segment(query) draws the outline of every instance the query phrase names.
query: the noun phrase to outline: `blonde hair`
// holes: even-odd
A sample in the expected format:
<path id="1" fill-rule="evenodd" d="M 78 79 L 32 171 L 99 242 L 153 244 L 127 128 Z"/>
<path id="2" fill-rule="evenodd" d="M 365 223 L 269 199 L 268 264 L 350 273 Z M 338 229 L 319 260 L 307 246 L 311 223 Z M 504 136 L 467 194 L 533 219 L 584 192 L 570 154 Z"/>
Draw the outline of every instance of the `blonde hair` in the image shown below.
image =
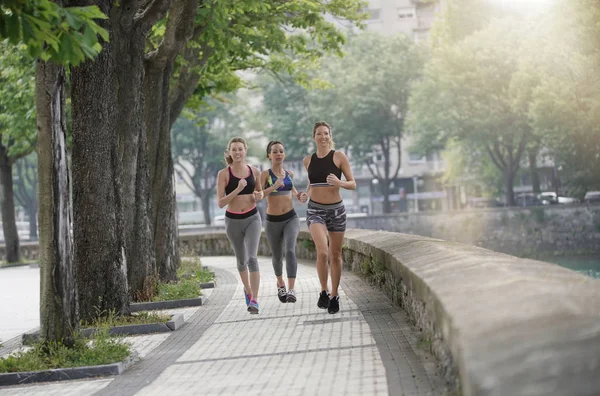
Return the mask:
<path id="1" fill-rule="evenodd" d="M 233 159 L 229 153 L 230 148 L 232 143 L 242 143 L 244 146 L 245 150 L 247 150 L 247 144 L 243 138 L 239 137 L 234 137 L 228 142 L 227 149 L 224 154 L 224 158 L 227 165 L 231 165 L 233 163 Z"/>
<path id="2" fill-rule="evenodd" d="M 324 121 L 319 121 L 314 124 L 313 130 L 313 134 L 312 135 L 314 140 L 314 136 L 315 138 L 317 128 L 321 126 L 324 126 L 328 128 L 330 135 L 330 148 L 333 149 L 335 148 L 335 143 L 333 139 L 331 126 L 326 122 Z"/>

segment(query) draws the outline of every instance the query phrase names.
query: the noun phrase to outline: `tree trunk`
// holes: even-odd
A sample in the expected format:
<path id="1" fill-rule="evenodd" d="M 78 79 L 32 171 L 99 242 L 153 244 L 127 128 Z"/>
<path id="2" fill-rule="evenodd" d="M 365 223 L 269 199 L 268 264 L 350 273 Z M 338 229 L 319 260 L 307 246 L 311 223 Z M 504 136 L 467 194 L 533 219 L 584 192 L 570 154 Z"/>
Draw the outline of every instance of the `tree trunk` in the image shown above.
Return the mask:
<path id="1" fill-rule="evenodd" d="M 380 180 L 381 190 L 382 188 L 383 200 L 383 213 L 391 213 L 391 204 L 389 196 L 390 194 L 390 180 Z"/>
<path id="2" fill-rule="evenodd" d="M 121 183 L 122 177 L 118 147 L 117 122 L 117 82 L 114 70 L 115 62 L 112 42 L 103 44 L 103 50 L 94 61 L 88 61 L 72 69 L 72 120 L 73 139 L 72 158 L 73 170 L 74 256 L 77 267 L 80 309 L 81 318 L 88 321 L 110 313 L 125 314 L 129 312 L 129 301 L 127 279 L 127 271 L 121 200 Z M 109 0 L 98 0 L 94 2 L 108 16 L 113 1 Z M 104 19 L 100 24 L 112 33 L 110 22 Z"/>
<path id="3" fill-rule="evenodd" d="M 26 208 L 27 213 L 29 218 L 29 240 L 34 241 L 38 239 L 38 229 L 37 218 L 38 214 L 37 199 L 33 199 L 31 205 Z"/>
<path id="4" fill-rule="evenodd" d="M 71 225 L 71 216 L 65 118 L 65 72 L 63 67 L 55 64 L 38 61 L 36 67 L 36 104 L 38 139 L 37 143 L 39 184 L 38 189 L 40 232 L 39 249 L 41 293 L 40 298 L 40 337 L 47 341 L 61 342 L 70 346 L 74 344 L 74 334 L 79 329 L 78 306 L 75 268 L 73 264 L 73 247 L 70 229 Z M 35 216 L 31 216 L 30 222 L 35 223 Z"/>
<path id="5" fill-rule="evenodd" d="M 203 193 L 203 197 L 201 197 L 201 201 L 203 213 L 204 215 L 205 223 L 207 226 L 211 225 L 210 204 L 210 195 L 211 191 L 206 191 Z"/>
<path id="6" fill-rule="evenodd" d="M 171 139 L 170 104 L 170 83 L 173 65 L 177 56 L 185 47 L 194 34 L 194 22 L 198 7 L 198 0 L 174 0 L 170 9 L 164 37 L 159 48 L 146 57 L 145 97 L 146 101 L 145 112 L 148 142 L 148 159 L 151 187 L 152 220 L 157 268 L 161 279 L 167 281 L 176 280 L 176 271 L 179 265 L 178 233 Z"/>
<path id="7" fill-rule="evenodd" d="M 516 172 L 513 171 L 511 166 L 506 166 L 503 170 L 504 176 L 505 194 L 506 206 L 515 206 L 514 193 L 514 187 L 513 185 L 514 181 L 514 177 Z"/>
<path id="8" fill-rule="evenodd" d="M 539 174 L 537 166 L 537 150 L 530 150 L 528 153 L 529 162 L 531 178 L 532 182 L 532 189 L 534 193 L 539 194 L 541 193 L 541 190 Z"/>
<path id="9" fill-rule="evenodd" d="M 115 64 L 118 83 L 117 130 L 119 141 L 119 156 L 122 166 L 122 202 L 125 242 L 125 251 L 127 266 L 127 274 L 130 296 L 135 300 L 146 300 L 152 298 L 154 293 L 152 280 L 156 271 L 156 262 L 153 245 L 153 236 L 150 219 L 151 213 L 146 131 L 144 113 L 144 55 L 146 40 L 146 34 L 143 26 L 134 22 L 135 8 L 118 7 L 111 17 L 113 24 L 113 42 L 115 54 Z"/>
<path id="10" fill-rule="evenodd" d="M 156 263 L 160 279 L 166 281 L 176 280 L 176 272 L 179 265 L 178 236 L 178 229 L 176 211 L 176 202 L 174 180 L 174 169 L 172 155 L 169 115 L 169 85 L 171 74 L 171 66 L 158 63 L 150 63 L 146 69 L 146 82 L 145 86 L 146 102 L 146 123 L 148 130 L 148 137 L 150 178 L 152 185 L 151 203 L 153 210 L 153 223 Z"/>
<path id="11" fill-rule="evenodd" d="M 7 148 L 0 143 L 0 201 L 2 217 L 2 224 L 4 235 L 4 240 L 6 256 L 6 261 L 10 263 L 20 262 L 20 257 L 19 238 L 16 223 L 12 169 L 12 165 L 8 155 Z"/>

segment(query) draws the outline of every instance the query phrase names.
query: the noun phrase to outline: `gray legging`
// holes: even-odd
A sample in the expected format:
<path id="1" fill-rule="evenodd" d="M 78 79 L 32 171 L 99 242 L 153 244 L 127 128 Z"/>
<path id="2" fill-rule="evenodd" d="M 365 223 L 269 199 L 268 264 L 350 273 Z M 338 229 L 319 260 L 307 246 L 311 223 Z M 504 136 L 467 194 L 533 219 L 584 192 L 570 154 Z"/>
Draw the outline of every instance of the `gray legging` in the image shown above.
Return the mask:
<path id="1" fill-rule="evenodd" d="M 267 220 L 265 224 L 265 230 L 266 236 L 272 251 L 272 262 L 274 271 L 276 276 L 282 276 L 282 269 L 283 251 L 285 246 L 286 266 L 287 278 L 295 278 L 297 273 L 297 262 L 295 250 L 296 245 L 296 241 L 300 228 L 299 218 L 295 215 L 294 217 L 283 221 L 271 221 Z"/>
<path id="2" fill-rule="evenodd" d="M 247 218 L 239 219 L 225 217 L 225 226 L 227 236 L 233 248 L 237 261 L 237 268 L 239 272 L 244 272 L 247 266 L 249 272 L 255 272 L 259 271 L 257 256 L 258 249 L 261 232 L 261 222 L 259 212 Z"/>

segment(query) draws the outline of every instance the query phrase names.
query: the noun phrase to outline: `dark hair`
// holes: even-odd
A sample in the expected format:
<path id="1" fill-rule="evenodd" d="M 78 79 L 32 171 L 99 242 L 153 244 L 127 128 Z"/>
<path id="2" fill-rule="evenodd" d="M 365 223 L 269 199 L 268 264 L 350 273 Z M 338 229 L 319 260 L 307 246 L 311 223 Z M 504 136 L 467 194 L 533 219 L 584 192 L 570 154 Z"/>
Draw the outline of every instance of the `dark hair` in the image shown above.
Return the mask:
<path id="1" fill-rule="evenodd" d="M 276 140 L 273 140 L 269 142 L 266 149 L 267 157 L 268 160 L 269 158 L 270 151 L 272 147 L 272 146 L 276 144 L 279 144 L 283 146 L 285 145 L 280 141 Z"/>
<path id="2" fill-rule="evenodd" d="M 330 147 L 332 150 L 335 146 L 335 142 L 333 141 L 332 130 L 331 126 L 326 122 L 324 121 L 318 121 L 320 122 L 316 122 L 313 127 L 313 135 L 312 133 L 313 138 L 315 137 L 317 128 L 321 126 L 324 126 L 328 128 L 330 135 L 331 142 L 330 143 Z"/>
<path id="3" fill-rule="evenodd" d="M 244 139 L 240 137 L 234 137 L 228 143 L 226 152 L 224 154 L 224 158 L 227 165 L 231 165 L 233 163 L 233 159 L 229 154 L 229 150 L 232 143 L 241 143 L 243 144 L 245 149 L 247 150 L 247 145 Z"/>

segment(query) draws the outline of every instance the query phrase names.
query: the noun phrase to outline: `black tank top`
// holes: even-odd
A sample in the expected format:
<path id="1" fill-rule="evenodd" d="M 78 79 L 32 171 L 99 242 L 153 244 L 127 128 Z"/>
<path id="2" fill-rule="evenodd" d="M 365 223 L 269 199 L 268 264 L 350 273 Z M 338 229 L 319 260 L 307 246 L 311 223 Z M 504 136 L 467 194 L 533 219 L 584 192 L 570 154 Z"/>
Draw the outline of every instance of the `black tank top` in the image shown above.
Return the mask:
<path id="1" fill-rule="evenodd" d="M 342 174 L 341 169 L 336 166 L 334 162 L 334 156 L 335 150 L 331 150 L 324 158 L 318 158 L 316 152 L 312 155 L 310 163 L 308 167 L 308 175 L 309 181 L 312 186 L 321 186 L 328 185 L 326 181 L 327 176 L 331 173 L 340 178 Z"/>
<path id="2" fill-rule="evenodd" d="M 255 179 L 254 174 L 250 166 L 246 165 L 250 174 L 245 178 L 248 184 L 244 188 L 238 195 L 243 195 L 252 194 L 255 189 Z M 232 171 L 231 166 L 228 167 L 229 173 L 229 180 L 225 188 L 226 195 L 228 195 L 236 189 L 238 185 L 240 179 L 234 175 Z"/>

